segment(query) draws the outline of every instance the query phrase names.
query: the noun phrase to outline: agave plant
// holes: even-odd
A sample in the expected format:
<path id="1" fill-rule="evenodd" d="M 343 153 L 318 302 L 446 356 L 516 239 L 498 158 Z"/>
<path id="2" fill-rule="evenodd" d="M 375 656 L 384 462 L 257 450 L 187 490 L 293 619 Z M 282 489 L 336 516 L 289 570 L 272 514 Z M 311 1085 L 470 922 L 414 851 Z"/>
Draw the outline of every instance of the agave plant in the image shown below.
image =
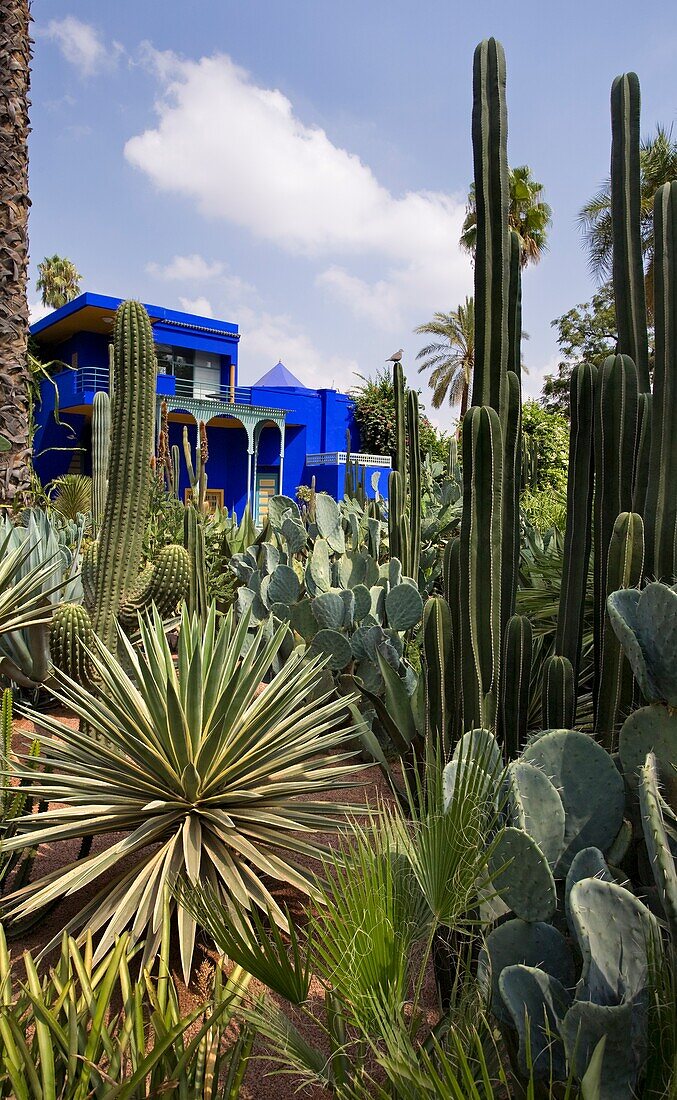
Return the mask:
<path id="1" fill-rule="evenodd" d="M 8 516 L 0 514 L 0 554 L 2 561 L 0 572 L 0 673 L 21 686 L 33 687 L 47 678 L 49 671 L 49 655 L 48 634 L 45 624 L 50 622 L 55 605 L 61 601 L 78 602 L 82 601 L 82 587 L 79 577 L 80 547 L 84 531 L 84 524 L 54 523 L 46 513 L 38 509 L 26 509 L 23 515 L 23 526 L 14 526 Z M 4 615 L 5 606 L 10 614 Z"/>
<path id="2" fill-rule="evenodd" d="M 225 1100 L 236 1100 L 254 1036 L 250 1028 L 241 1028 L 239 1038 L 228 1047 L 223 1042 L 247 988 L 249 977 L 236 967 L 226 981 L 218 967 L 203 975 L 205 1003 L 185 1015 L 180 1010 L 177 989 L 169 970 L 170 945 L 169 920 L 164 919 L 158 976 L 154 980 L 148 972 L 136 977 L 127 936 L 123 936 L 98 964 L 94 962 L 91 935 L 81 951 L 72 938 L 63 937 L 60 952 L 47 974 L 40 974 L 30 953 L 24 955 L 20 972 L 13 963 L 0 925 L 0 982 L 2 990 L 0 1009 L 0 1096 L 20 1100 L 80 1100 L 85 1097 L 127 1100 L 160 1095 L 167 1100 L 209 1100 L 217 1094 Z"/>
<path id="3" fill-rule="evenodd" d="M 55 509 L 66 518 L 76 522 L 79 515 L 85 515 L 91 512 L 92 506 L 92 477 L 80 474 L 66 474 L 53 480 L 48 487 L 54 492 L 53 503 Z"/>
<path id="4" fill-rule="evenodd" d="M 60 584 L 50 584 L 58 570 L 58 561 L 53 558 L 41 561 L 26 571 L 24 567 L 30 558 L 34 547 L 29 537 L 16 542 L 14 528 L 10 526 L 0 533 L 0 635 L 24 628 L 46 623 L 51 619 L 51 609 L 46 605 L 45 596 L 49 594 L 44 585 L 50 586 L 50 591 L 60 588 Z"/>
<path id="5" fill-rule="evenodd" d="M 19 820 L 19 834 L 7 841 L 7 851 L 75 838 L 125 834 L 79 860 L 6 896 L 4 910 L 11 919 L 23 918 L 78 890 L 99 883 L 99 891 L 67 925 L 68 931 L 87 928 L 101 933 L 96 956 L 101 957 L 125 928 L 132 944 L 145 936 L 144 961 L 152 960 L 159 942 L 163 894 L 177 876 L 211 888 L 228 909 L 235 899 L 246 913 L 256 905 L 270 912 L 284 927 L 286 918 L 269 889 L 270 879 L 286 882 L 310 896 L 318 896 L 317 876 L 299 863 L 298 857 L 317 857 L 321 849 L 308 836 L 337 828 L 353 807 L 316 797 L 345 783 L 349 770 L 345 748 L 353 729 L 345 724 L 346 701 L 316 696 L 323 663 L 294 654 L 262 690 L 287 626 L 271 636 L 262 628 L 247 637 L 248 618 L 236 623 L 232 611 L 220 622 L 212 606 L 204 629 L 183 610 L 176 666 L 158 613 L 141 625 L 139 651 L 121 635 L 121 663 L 96 639 L 91 657 L 100 682 L 96 697 L 62 673 L 55 673 L 54 695 L 80 719 L 84 729 L 75 731 L 53 717 L 26 711 L 40 726 L 44 773 L 37 779 L 26 761 L 15 771 L 29 795 L 53 807 Z M 196 924 L 184 905 L 176 906 L 182 966 L 187 978 L 191 970 Z"/>

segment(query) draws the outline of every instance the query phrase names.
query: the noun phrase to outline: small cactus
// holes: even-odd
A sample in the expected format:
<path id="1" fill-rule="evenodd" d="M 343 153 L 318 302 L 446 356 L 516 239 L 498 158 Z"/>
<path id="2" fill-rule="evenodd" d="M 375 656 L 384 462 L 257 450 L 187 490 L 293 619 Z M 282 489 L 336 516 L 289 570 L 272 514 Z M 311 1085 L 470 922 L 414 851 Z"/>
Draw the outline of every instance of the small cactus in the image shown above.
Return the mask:
<path id="1" fill-rule="evenodd" d="M 87 651 L 91 651 L 93 644 L 93 633 L 90 617 L 83 606 L 71 603 L 61 605 L 55 610 L 50 629 L 50 652 L 54 666 L 80 684 L 90 684 L 92 679 L 92 671 L 91 662 Z"/>

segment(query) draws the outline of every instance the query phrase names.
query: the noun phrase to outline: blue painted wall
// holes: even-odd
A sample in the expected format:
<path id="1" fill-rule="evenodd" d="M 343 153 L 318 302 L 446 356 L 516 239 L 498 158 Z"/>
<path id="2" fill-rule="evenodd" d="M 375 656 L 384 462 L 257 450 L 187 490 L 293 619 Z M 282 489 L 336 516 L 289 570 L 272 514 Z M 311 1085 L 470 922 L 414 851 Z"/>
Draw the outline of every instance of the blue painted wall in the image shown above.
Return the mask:
<path id="1" fill-rule="evenodd" d="M 265 409 L 286 410 L 284 473 L 281 491 L 293 498 L 299 485 L 309 485 L 315 475 L 317 488 L 338 497 L 342 496 L 345 470 L 343 466 L 308 465 L 307 457 L 315 453 L 343 451 L 346 445 L 346 430 L 350 430 L 353 451 L 359 450 L 359 433 L 355 423 L 351 398 L 331 389 L 312 390 L 301 387 L 252 386 L 251 404 Z M 41 383 L 42 403 L 36 417 L 38 426 L 35 438 L 36 469 L 43 483 L 69 470 L 75 445 L 84 447 L 82 467 L 85 472 L 91 471 L 89 416 L 77 410 L 89 409 L 96 389 L 89 377 L 84 379 L 74 370 L 64 370 L 54 378 L 58 386 L 62 420 L 72 426 L 74 435 L 54 421 L 54 389 L 48 382 Z M 147 305 L 153 323 L 155 342 L 205 352 L 219 364 L 222 387 L 230 385 L 230 363 L 235 363 L 238 386 L 238 332 L 237 325 Z M 83 330 L 50 343 L 50 330 L 64 320 L 77 323 L 77 310 L 92 306 L 112 316 L 120 300 L 87 293 L 33 325 L 32 332 L 41 343 L 42 359 L 59 359 L 70 366 L 75 361 L 79 371 L 93 368 L 108 369 L 110 335 Z M 208 425 L 209 462 L 207 467 L 209 486 L 224 489 L 224 504 L 242 515 L 246 502 L 247 474 L 247 434 L 242 426 L 233 421 L 233 426 Z M 277 426 L 264 426 L 259 437 L 258 469 L 280 470 L 280 435 Z M 170 443 L 181 447 L 181 497 L 189 484 L 182 448 L 183 424 L 169 420 Z M 157 394 L 175 394 L 175 378 L 159 374 L 157 382 Z M 378 491 L 387 496 L 387 470 L 383 470 Z M 194 423 L 188 425 L 192 448 L 196 446 L 197 428 Z M 373 495 L 368 469 L 366 482 L 369 495 Z"/>

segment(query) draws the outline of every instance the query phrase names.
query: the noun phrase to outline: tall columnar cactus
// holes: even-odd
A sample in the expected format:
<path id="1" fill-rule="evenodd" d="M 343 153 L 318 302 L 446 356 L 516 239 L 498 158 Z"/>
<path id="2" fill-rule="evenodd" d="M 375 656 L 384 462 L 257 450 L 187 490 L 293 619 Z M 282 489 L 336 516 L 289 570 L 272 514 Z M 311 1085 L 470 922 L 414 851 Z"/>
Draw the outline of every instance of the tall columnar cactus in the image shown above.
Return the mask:
<path id="1" fill-rule="evenodd" d="M 466 413 L 463 428 L 463 459 L 464 491 L 460 543 L 461 635 L 462 657 L 463 723 L 466 730 L 490 725 L 488 719 L 497 702 L 501 646 L 501 576 L 503 449 L 499 415 L 492 407 L 475 406 Z"/>
<path id="2" fill-rule="evenodd" d="M 207 588 L 207 575 L 205 555 L 205 536 L 203 520 L 194 507 L 186 507 L 184 514 L 184 544 L 192 567 L 190 571 L 187 603 L 190 616 L 198 614 L 204 624 L 206 623 L 209 609 L 209 602 Z"/>
<path id="3" fill-rule="evenodd" d="M 112 412 L 106 503 L 97 540 L 88 548 L 83 564 L 83 589 L 95 631 L 109 649 L 115 649 L 117 624 L 121 615 L 128 628 L 133 627 L 139 612 L 155 601 L 166 611 L 181 600 L 187 591 L 190 562 L 183 547 L 167 547 L 150 568 L 141 573 L 143 537 L 150 502 L 151 480 L 151 460 L 154 445 L 156 368 L 152 330 L 146 310 L 138 302 L 126 301 L 116 313 L 113 372 L 116 386 Z M 88 625 L 84 623 L 79 635 L 85 640 Z M 80 667 L 83 658 L 74 659 L 74 667 Z"/>
<path id="4" fill-rule="evenodd" d="M 654 298 L 655 358 L 650 461 L 645 516 L 647 551 L 646 570 L 648 574 L 672 583 L 677 575 L 677 409 L 677 180 L 659 187 L 654 200 Z"/>
<path id="5" fill-rule="evenodd" d="M 419 413 L 418 394 L 410 389 L 407 394 L 406 409 L 406 420 L 407 424 L 409 476 L 408 481 L 409 499 L 410 558 L 402 563 L 405 574 L 418 581 L 421 546 L 421 462 L 419 435 Z"/>
<path id="6" fill-rule="evenodd" d="M 94 531 L 98 531 L 104 515 L 108 483 L 108 468 L 110 452 L 111 428 L 111 404 L 109 394 L 99 390 L 94 396 L 92 411 L 92 515 Z"/>
<path id="7" fill-rule="evenodd" d="M 566 657 L 552 655 L 544 662 L 543 673 L 542 702 L 542 726 L 546 729 L 572 729 L 575 723 L 576 711 L 576 696 L 572 664 Z"/>
<path id="8" fill-rule="evenodd" d="M 352 499 L 355 494 L 355 479 L 353 475 L 353 464 L 351 458 L 351 436 L 350 429 L 346 429 L 346 459 L 344 475 L 344 498 Z"/>
<path id="9" fill-rule="evenodd" d="M 618 351 L 631 357 L 636 365 L 640 391 L 649 392 L 648 339 L 641 225 L 640 158 L 640 89 L 636 73 L 627 73 L 614 79 L 611 92 L 612 148 L 611 155 L 611 203 L 613 246 L 613 280 L 618 336 Z"/>
<path id="10" fill-rule="evenodd" d="M 198 425 L 198 435 L 195 448 L 195 460 L 193 461 L 187 426 L 184 427 L 182 440 L 183 448 L 191 491 L 191 501 L 193 505 L 202 515 L 206 510 L 206 497 L 208 480 L 206 470 L 206 466 L 208 459 L 208 444 L 206 424 L 201 421 Z"/>
<path id="11" fill-rule="evenodd" d="M 405 495 L 403 475 L 397 470 L 392 470 L 389 475 L 388 488 L 388 513 L 389 547 L 390 556 L 403 561 L 407 555 L 407 532 L 405 518 Z"/>
<path id="12" fill-rule="evenodd" d="M 601 668 L 596 711 L 596 731 L 602 743 L 610 750 L 615 747 L 615 730 L 620 716 L 627 712 L 632 702 L 633 690 L 632 672 L 618 639 L 609 621 L 608 612 L 605 617 L 601 657 Z M 613 592 L 638 586 L 642 578 L 644 555 L 644 539 L 642 518 L 639 514 L 623 512 L 616 519 L 609 548 L 607 570 L 607 597 Z"/>
<path id="13" fill-rule="evenodd" d="M 607 358 L 597 380 L 595 407 L 595 440 L 594 451 L 595 473 L 594 522 L 594 644 L 596 683 L 595 695 L 596 699 L 599 689 L 608 587 L 607 578 L 609 552 L 614 526 L 619 515 L 632 509 L 633 476 L 638 439 L 638 392 L 637 370 L 632 360 L 626 355 L 614 355 Z"/>
<path id="14" fill-rule="evenodd" d="M 472 130 L 476 213 L 475 288 L 475 356 L 473 374 L 472 402 L 474 406 L 488 405 L 500 412 L 504 378 L 508 365 L 508 312 L 510 285 L 509 275 L 511 246 L 508 226 L 509 186 L 507 151 L 507 111 L 505 94 L 506 76 L 505 58 L 502 46 L 491 37 L 476 48 L 474 57 Z"/>
<path id="15" fill-rule="evenodd" d="M 500 728 L 505 760 L 510 760 L 517 756 L 527 737 L 527 729 L 533 644 L 531 624 L 526 616 L 514 615 L 508 620 L 503 645 Z"/>
<path id="16" fill-rule="evenodd" d="M 179 500 L 180 494 L 180 448 L 176 444 L 171 446 L 170 451 L 170 460 L 172 475 L 172 491 L 174 496 Z"/>
<path id="17" fill-rule="evenodd" d="M 508 620 L 514 612 L 518 580 L 520 553 L 520 502 L 522 463 L 521 422 L 521 388 L 518 375 L 511 369 L 506 375 L 501 423 L 503 443 L 502 534 L 502 590 L 501 603 L 503 636 Z"/>
<path id="18" fill-rule="evenodd" d="M 597 369 L 589 364 L 580 364 L 573 370 L 570 391 L 570 436 L 567 493 L 567 512 L 562 577 L 556 639 L 556 652 L 570 661 L 576 682 L 578 674 L 592 537 L 591 519 L 594 488 L 593 442 L 594 409 Z"/>
<path id="19" fill-rule="evenodd" d="M 649 476 L 651 443 L 652 411 L 653 397 L 651 393 L 639 393 L 639 438 L 633 487 L 633 511 L 643 516 L 645 511 Z"/>
<path id="20" fill-rule="evenodd" d="M 507 371 L 502 395 L 501 416 L 504 450 L 503 525 L 502 610 L 503 633 L 509 619 L 514 612 L 518 580 L 520 549 L 520 517 L 519 513 L 522 478 L 523 455 L 521 421 L 521 347 L 522 331 L 521 308 L 521 248 L 519 235 L 512 229 L 509 236 L 510 252 L 507 335 L 508 341 Z"/>
<path id="21" fill-rule="evenodd" d="M 453 672 L 452 637 L 452 622 L 450 608 L 443 598 L 436 596 L 427 601 L 424 608 L 423 625 L 423 649 L 424 653 L 427 727 L 434 741 L 440 748 L 444 759 L 448 754 L 456 688 Z"/>
<path id="22" fill-rule="evenodd" d="M 522 301 L 521 274 L 521 244 L 519 234 L 514 230 L 510 230 L 510 239 L 509 298 L 508 303 L 508 350 L 507 369 L 514 372 L 521 381 Z"/>
<path id="23" fill-rule="evenodd" d="M 150 500 L 150 462 L 154 444 L 156 365 L 152 330 L 147 313 L 139 303 L 128 301 L 120 306 L 116 315 L 114 341 L 116 390 L 112 422 L 108 493 L 99 539 L 94 612 L 94 629 L 108 647 L 114 649 L 116 621 L 121 602 L 136 582 L 141 565 L 143 532 Z"/>
<path id="24" fill-rule="evenodd" d="M 401 474 L 403 481 L 402 487 L 405 500 L 407 491 L 407 464 L 406 441 L 406 394 L 403 368 L 401 362 L 393 364 L 393 380 L 395 423 L 395 452 L 393 460 L 393 469 Z"/>

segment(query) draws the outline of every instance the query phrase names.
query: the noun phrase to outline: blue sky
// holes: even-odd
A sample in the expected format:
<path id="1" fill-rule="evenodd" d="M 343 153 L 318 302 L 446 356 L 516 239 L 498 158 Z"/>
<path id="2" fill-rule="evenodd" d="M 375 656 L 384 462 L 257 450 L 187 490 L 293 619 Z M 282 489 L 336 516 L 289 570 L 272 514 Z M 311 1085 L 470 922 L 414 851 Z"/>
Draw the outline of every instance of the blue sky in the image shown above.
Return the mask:
<path id="1" fill-rule="evenodd" d="M 369 375 L 396 349 L 403 346 L 411 382 L 421 341 L 411 330 L 438 310 L 453 308 L 472 290 L 472 271 L 456 245 L 472 168 L 470 133 L 472 52 L 478 40 L 493 34 L 503 42 L 508 60 L 509 162 L 530 164 L 555 212 L 548 255 L 524 277 L 526 389 L 537 394 L 542 375 L 557 359 L 551 320 L 594 291 L 576 225 L 576 212 L 609 172 L 609 88 L 614 75 L 634 68 L 641 80 L 643 133 L 676 115 L 677 5 L 664 4 L 653 19 L 636 3 L 458 4 L 443 0 L 197 0 L 116 0 L 115 4 L 78 0 L 34 0 L 31 161 L 31 273 L 44 255 L 55 252 L 72 257 L 83 274 L 83 288 L 211 314 L 241 324 L 241 382 L 252 382 L 279 358 L 308 384 L 350 388 L 355 371 Z M 453 415 L 442 409 L 433 419 L 450 427 Z"/>

